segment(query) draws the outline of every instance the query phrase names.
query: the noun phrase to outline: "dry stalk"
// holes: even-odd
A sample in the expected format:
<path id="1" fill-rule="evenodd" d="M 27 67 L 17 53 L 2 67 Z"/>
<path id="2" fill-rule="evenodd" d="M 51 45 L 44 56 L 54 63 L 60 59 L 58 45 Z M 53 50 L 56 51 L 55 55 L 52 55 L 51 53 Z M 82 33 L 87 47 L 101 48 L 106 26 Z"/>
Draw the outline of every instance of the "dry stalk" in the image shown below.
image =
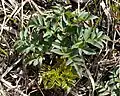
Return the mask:
<path id="1" fill-rule="evenodd" d="M 7 81 L 2 78 L 1 81 L 6 87 L 10 89 L 14 89 L 14 91 L 15 91 L 22 95 L 23 96 L 28 96 L 28 95 L 23 93 L 22 91 L 17 88 L 15 87 L 17 86 L 12 86 L 10 82 Z"/>

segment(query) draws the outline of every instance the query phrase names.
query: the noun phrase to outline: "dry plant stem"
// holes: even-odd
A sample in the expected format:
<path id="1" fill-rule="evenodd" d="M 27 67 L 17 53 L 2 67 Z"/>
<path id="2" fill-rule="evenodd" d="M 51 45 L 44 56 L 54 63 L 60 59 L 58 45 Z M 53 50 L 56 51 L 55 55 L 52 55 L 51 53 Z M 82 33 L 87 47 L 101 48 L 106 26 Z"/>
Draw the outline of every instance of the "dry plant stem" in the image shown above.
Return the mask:
<path id="1" fill-rule="evenodd" d="M 13 16 L 13 17 L 17 15 L 23 7 L 27 2 L 28 1 L 24 1 L 22 4 L 21 8 L 20 6 L 19 8 L 15 13 Z"/>
<path id="2" fill-rule="evenodd" d="M 8 68 L 7 69 L 2 75 L 0 81 L 4 83 L 3 84 L 7 87 L 11 89 L 15 89 L 13 90 L 15 91 L 22 95 L 23 96 L 29 96 L 25 94 L 20 90 L 15 87 L 17 86 L 12 86 L 11 83 L 5 80 L 4 79 L 4 78 L 16 65 L 20 62 L 22 58 L 21 58 L 17 60 L 13 65 Z"/>
<path id="3" fill-rule="evenodd" d="M 24 4 L 23 6 L 23 0 L 22 1 L 22 3 L 21 8 L 22 6 L 21 11 L 21 29 L 23 29 L 23 8 Z"/>
<path id="4" fill-rule="evenodd" d="M 107 17 L 107 37 L 109 34 L 110 28 L 109 30 L 110 26 L 110 25 L 112 22 L 110 11 L 110 7 L 109 9 L 105 4 L 103 0 L 100 4 L 100 5 L 102 8 L 104 12 Z M 108 40 L 106 43 L 106 52 L 108 49 Z"/>
<path id="5" fill-rule="evenodd" d="M 23 59 L 21 58 L 19 59 L 13 64 L 9 67 L 7 69 L 2 75 L 1 78 L 4 78 L 15 66 Z"/>
<path id="6" fill-rule="evenodd" d="M 11 4 L 11 5 L 15 7 L 16 5 L 16 1 L 14 0 L 8 0 Z"/>
<path id="7" fill-rule="evenodd" d="M 8 2 L 4 1 L 6 6 L 12 10 L 13 10 L 13 6 L 11 6 Z"/>
<path id="8" fill-rule="evenodd" d="M 98 64 L 102 65 L 100 66 L 105 66 L 113 64 L 114 64 L 116 67 L 119 62 L 119 60 L 120 56 L 117 57 L 110 60 L 107 59 L 99 61 Z"/>
<path id="9" fill-rule="evenodd" d="M 11 86 L 13 85 L 9 82 L 2 78 L 1 79 L 1 83 L 2 81 L 4 85 L 10 89 L 13 89 L 17 87 L 15 86 Z"/>
<path id="10" fill-rule="evenodd" d="M 38 91 L 39 90 L 34 90 L 32 91 L 27 95 L 30 96 L 30 94 L 31 94 Z"/>
<path id="11" fill-rule="evenodd" d="M 120 37 L 120 33 L 119 30 L 116 30 L 116 31 Z"/>
<path id="12" fill-rule="evenodd" d="M 4 10 L 3 10 L 6 17 L 6 11 L 4 3 L 4 0 L 2 0 L 2 5 Z"/>
<path id="13" fill-rule="evenodd" d="M 3 22 L 1 26 L 1 30 L 0 35 L 1 36 L 4 28 L 6 17 L 5 15 Z"/>
<path id="14" fill-rule="evenodd" d="M 9 43 L 8 43 L 4 37 L 4 35 L 3 37 L 1 34 L 0 39 L 4 39 L 3 40 L 6 44 L 8 48 L 9 50 L 10 48 Z"/>
<path id="15" fill-rule="evenodd" d="M 3 24 L 1 26 L 1 30 L 0 35 L 1 37 L 4 27 L 12 16 L 14 15 L 18 8 L 18 6 L 15 7 L 15 8 L 7 20 L 6 19 L 6 15 L 4 18 Z"/>
<path id="16" fill-rule="evenodd" d="M 2 0 L 3 2 L 2 1 L 3 5 L 2 3 L 4 9 L 4 13 L 5 15 L 3 23 L 1 28 L 0 37 L 2 35 L 3 29 L 5 25 L 6 25 L 10 18 L 12 18 L 13 15 L 13 17 L 17 15 L 20 11 L 20 9 L 22 14 L 21 18 L 22 22 L 21 21 L 21 26 L 23 26 L 23 7 L 27 2 L 31 1 L 31 2 L 35 7 L 40 14 L 43 14 L 39 8 L 38 7 L 36 3 L 32 0 L 25 0 L 24 3 L 23 1 L 21 6 L 18 10 L 18 5 L 16 4 L 15 8 L 11 14 L 10 15 L 8 19 L 6 21 L 6 15 L 7 17 L 4 5 L 4 0 Z M 12 4 L 14 3 L 12 2 L 11 2 Z"/>
<path id="17" fill-rule="evenodd" d="M 2 94 L 2 96 L 7 96 L 6 93 L 3 88 L 1 82 L 0 83 L 0 94 Z"/>
<path id="18" fill-rule="evenodd" d="M 92 85 L 93 90 L 92 91 L 92 96 L 94 96 L 95 84 L 94 80 L 90 72 L 87 68 L 85 64 L 84 63 L 84 67 L 88 75 Z"/>
<path id="19" fill-rule="evenodd" d="M 1 81 L 2 83 L 3 81 L 3 83 L 6 87 L 10 89 L 14 89 L 14 91 L 15 91 L 22 95 L 23 96 L 27 96 L 29 95 L 25 94 L 20 90 L 15 87 L 17 86 L 12 86 L 10 82 L 7 81 L 2 78 Z"/>
<path id="20" fill-rule="evenodd" d="M 88 0 L 85 5 L 81 10 L 82 11 L 86 10 L 85 9 L 88 5 L 91 0 Z"/>
<path id="21" fill-rule="evenodd" d="M 110 19 L 108 18 L 107 22 L 108 20 L 107 32 L 107 37 L 109 35 L 110 29 Z M 106 52 L 108 49 L 108 40 L 106 43 Z"/>
<path id="22" fill-rule="evenodd" d="M 16 87 L 20 86 L 19 85 L 19 83 L 21 79 L 21 76 L 16 82 Z"/>
<path id="23" fill-rule="evenodd" d="M 117 1 L 115 0 L 111 0 L 114 2 L 120 6 L 120 3 Z"/>
<path id="24" fill-rule="evenodd" d="M 32 0 L 30 0 L 33 5 L 40 14 L 43 15 L 44 14 L 39 8 L 37 4 Z"/>
<path id="25" fill-rule="evenodd" d="M 6 44 L 9 49 L 10 49 L 10 47 L 8 43 L 4 37 L 3 38 L 2 33 L 4 28 L 6 17 L 5 15 L 3 22 L 3 24 L 1 26 L 0 38 L 1 37 L 0 39 L 4 39 L 3 40 Z"/>
<path id="26" fill-rule="evenodd" d="M 1 30 L 0 35 L 1 36 L 5 25 L 6 25 L 10 18 L 12 18 L 13 15 L 13 17 L 17 15 L 26 3 L 28 1 L 24 1 L 23 3 L 22 1 L 22 5 L 18 10 L 18 5 L 16 4 L 15 8 L 12 12 L 7 20 L 6 21 L 6 16 L 8 15 L 5 15 L 3 23 L 1 26 Z M 22 18 L 22 20 L 23 20 L 23 19 Z"/>
<path id="27" fill-rule="evenodd" d="M 110 50 L 109 48 L 107 51 L 106 49 L 106 52 L 104 56 L 101 60 L 101 61 L 105 59 L 108 54 Z"/>
<path id="28" fill-rule="evenodd" d="M 16 4 L 15 8 L 11 14 L 10 15 L 8 19 L 6 21 L 6 17 L 5 16 L 5 21 L 4 19 L 1 29 L 0 37 L 2 35 L 3 29 L 3 28 L 7 23 L 12 16 L 13 16 L 13 17 L 17 15 L 23 7 L 27 2 L 28 1 L 24 1 L 22 4 L 22 5 L 18 10 L 18 5 Z"/>
<path id="29" fill-rule="evenodd" d="M 112 50 L 116 49 L 115 48 L 115 43 L 116 39 L 115 41 L 116 35 L 116 30 L 114 33 L 113 41 Z"/>
<path id="30" fill-rule="evenodd" d="M 112 68 L 110 68 L 104 76 L 99 77 L 99 79 L 96 84 L 101 83 L 99 82 L 103 79 L 101 78 L 105 78 L 106 74 L 111 70 L 117 67 L 117 64 L 119 67 L 120 63 L 120 56 L 117 57 L 111 60 L 105 60 L 98 62 L 102 64 L 99 64 L 106 67 L 106 65 L 110 65 L 113 64 Z M 116 60 L 117 60 L 117 61 L 116 62 Z"/>
<path id="31" fill-rule="evenodd" d="M 40 87 L 38 83 L 36 82 L 35 82 L 38 88 L 42 95 L 43 96 L 45 96 Z"/>

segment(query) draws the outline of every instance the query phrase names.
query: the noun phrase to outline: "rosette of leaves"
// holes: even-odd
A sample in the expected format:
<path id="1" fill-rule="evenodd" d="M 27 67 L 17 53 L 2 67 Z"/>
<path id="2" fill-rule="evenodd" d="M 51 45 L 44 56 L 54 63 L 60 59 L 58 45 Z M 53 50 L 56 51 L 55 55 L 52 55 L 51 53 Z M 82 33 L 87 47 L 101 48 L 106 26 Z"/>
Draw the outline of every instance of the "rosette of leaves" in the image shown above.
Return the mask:
<path id="1" fill-rule="evenodd" d="M 106 79 L 104 82 L 104 80 L 100 82 L 101 83 L 97 85 L 96 89 L 97 95 L 95 96 L 120 96 L 120 68 L 118 67 L 116 68 L 110 72 L 110 74 L 107 81 Z M 106 76 L 105 78 L 107 78 Z"/>
<path id="2" fill-rule="evenodd" d="M 78 12 L 78 10 L 72 11 L 74 12 L 69 11 L 69 7 L 68 6 L 66 7 L 58 5 L 44 12 L 46 14 L 42 15 L 34 16 L 30 21 L 28 25 L 25 29 L 20 32 L 20 39 L 16 42 L 15 47 L 18 52 L 25 54 L 25 61 L 27 61 L 27 63 L 36 65 L 38 64 L 42 64 L 42 63 L 45 59 L 45 54 L 48 54 L 52 56 L 51 54 L 55 53 L 55 54 L 67 59 L 67 65 L 74 65 L 77 71 L 79 69 L 78 66 L 82 64 L 83 64 L 84 60 L 83 58 L 84 54 L 89 55 L 93 55 L 97 53 L 96 49 L 102 49 L 107 40 L 109 40 L 108 36 L 105 35 L 103 31 L 99 31 L 99 29 L 88 26 L 89 25 L 89 21 L 97 19 L 99 17 L 89 14 L 91 13 L 83 11 Z M 85 25 L 88 21 L 88 25 L 87 26 Z"/>

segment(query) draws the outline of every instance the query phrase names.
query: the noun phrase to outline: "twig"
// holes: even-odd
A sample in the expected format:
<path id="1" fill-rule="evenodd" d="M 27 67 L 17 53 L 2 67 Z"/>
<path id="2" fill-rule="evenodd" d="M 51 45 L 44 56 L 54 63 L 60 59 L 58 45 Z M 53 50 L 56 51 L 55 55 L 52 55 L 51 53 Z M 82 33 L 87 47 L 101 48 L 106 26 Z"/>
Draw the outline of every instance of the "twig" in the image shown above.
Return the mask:
<path id="1" fill-rule="evenodd" d="M 1 30 L 0 35 L 1 36 L 4 28 L 6 17 L 5 15 L 3 22 L 1 26 Z"/>
<path id="2" fill-rule="evenodd" d="M 22 1 L 22 3 L 21 8 L 22 6 L 21 11 L 21 29 L 23 29 L 23 8 L 24 4 L 23 6 L 23 0 Z"/>
<path id="3" fill-rule="evenodd" d="M 109 35 L 110 27 L 111 22 L 112 24 L 112 20 L 110 12 L 110 8 L 108 8 L 105 4 L 103 0 L 100 4 L 100 5 L 102 8 L 104 12 L 107 17 L 107 35 Z M 106 43 L 106 52 L 108 49 L 108 40 Z"/>
<path id="4" fill-rule="evenodd" d="M 111 0 L 114 2 L 120 6 L 120 3 L 115 0 Z"/>
<path id="5" fill-rule="evenodd" d="M 14 15 L 18 8 L 18 6 L 15 7 L 15 8 L 7 20 L 6 19 L 6 15 L 4 18 L 3 24 L 1 26 L 1 30 L 0 35 L 1 37 L 4 27 L 12 16 Z"/>
<path id="6" fill-rule="evenodd" d="M 23 96 L 29 96 L 25 94 L 20 90 L 15 87 L 17 86 L 14 86 L 9 82 L 5 80 L 4 79 L 4 78 L 16 65 L 20 62 L 22 58 L 18 59 L 14 64 L 11 64 L 13 65 L 8 68 L 7 69 L 2 75 L 0 81 L 4 83 L 3 84 L 7 87 L 11 89 L 15 89 L 13 90 L 15 91 L 22 95 Z"/>
<path id="7" fill-rule="evenodd" d="M 116 30 L 114 33 L 113 41 L 117 41 L 115 40 L 116 38 Z M 113 51 L 115 48 L 115 42 L 113 42 L 112 49 Z M 113 52 L 113 56 L 115 59 L 115 54 Z"/>
<path id="8" fill-rule="evenodd" d="M 15 66 L 20 62 L 22 58 L 19 59 L 13 64 L 9 67 L 7 69 L 2 75 L 1 78 L 4 78 Z"/>
<path id="9" fill-rule="evenodd" d="M 3 94 L 2 95 L 3 96 L 7 96 L 5 90 L 4 92 L 1 82 L 0 85 L 0 94 Z M 1 95 L 0 95 L 0 96 L 1 96 Z"/>
<path id="10" fill-rule="evenodd" d="M 4 20 L 1 28 L 0 37 L 2 35 L 3 29 L 4 27 L 12 16 L 14 17 L 15 16 L 19 13 L 22 8 L 26 3 L 28 1 L 24 1 L 22 4 L 22 5 L 18 10 L 18 5 L 16 4 L 15 8 L 11 14 L 10 15 L 8 19 L 6 21 L 6 17 L 5 15 Z"/>
<path id="11" fill-rule="evenodd" d="M 13 10 L 13 6 L 10 5 L 11 4 L 5 1 L 4 1 L 7 7 L 8 6 L 8 8 L 10 8 L 11 10 Z M 8 9 L 8 10 L 10 10 Z M 7 8 L 6 8 L 7 9 Z"/>
<path id="12" fill-rule="evenodd" d="M 39 8 L 36 3 L 32 0 L 30 0 L 31 2 L 39 13 L 42 15 L 44 14 Z"/>
<path id="13" fill-rule="evenodd" d="M 85 64 L 84 63 L 84 68 L 85 68 L 90 80 L 92 85 L 93 91 L 92 92 L 92 96 L 94 96 L 95 87 L 95 83 L 93 78 L 90 72 L 87 68 Z"/>
<path id="14" fill-rule="evenodd" d="M 22 4 L 21 8 L 20 6 L 19 8 L 15 13 L 13 17 L 17 15 L 23 7 L 27 2 L 28 1 L 24 1 Z"/>
<path id="15" fill-rule="evenodd" d="M 4 0 L 2 0 L 2 5 L 4 10 L 3 10 L 6 17 L 6 9 L 4 4 Z"/>
<path id="16" fill-rule="evenodd" d="M 8 88 L 13 89 L 15 89 L 13 90 L 17 92 L 23 96 L 27 96 L 29 95 L 25 94 L 20 90 L 15 87 L 17 86 L 12 86 L 10 82 L 7 81 L 2 78 L 0 79 L 2 83 L 3 81 L 3 84 Z"/>
<path id="17" fill-rule="evenodd" d="M 11 5 L 15 7 L 16 3 L 16 1 L 14 0 L 7 0 L 9 1 Z"/>
<path id="18" fill-rule="evenodd" d="M 120 37 L 120 35 L 119 29 L 117 29 L 116 27 L 116 31 Z"/>
<path id="19" fill-rule="evenodd" d="M 43 96 L 45 96 L 37 82 L 35 82 L 38 88 L 42 95 Z"/>
<path id="20" fill-rule="evenodd" d="M 39 90 L 35 90 L 31 91 L 28 95 L 28 96 L 32 95 L 30 94 Z"/>
<path id="21" fill-rule="evenodd" d="M 92 0 L 88 0 L 85 5 L 81 10 L 81 11 L 85 10 L 85 9 L 88 5 L 88 3 Z"/>

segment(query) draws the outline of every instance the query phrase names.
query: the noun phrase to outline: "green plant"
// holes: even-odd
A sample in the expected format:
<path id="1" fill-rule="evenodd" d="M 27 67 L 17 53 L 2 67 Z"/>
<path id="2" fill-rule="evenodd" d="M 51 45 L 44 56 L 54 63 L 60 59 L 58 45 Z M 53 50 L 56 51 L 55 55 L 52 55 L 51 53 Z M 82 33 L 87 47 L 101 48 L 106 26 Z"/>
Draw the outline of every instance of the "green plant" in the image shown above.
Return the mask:
<path id="1" fill-rule="evenodd" d="M 62 59 L 57 59 L 57 63 L 59 63 L 59 65 L 55 64 L 57 65 L 50 67 L 50 66 L 48 67 L 47 65 L 47 71 L 45 68 L 45 70 L 40 72 L 40 77 L 42 76 L 44 87 L 46 89 L 56 88 L 57 87 L 62 88 L 66 90 L 70 88 L 70 87 L 74 85 L 78 77 L 77 74 L 76 75 L 72 66 L 68 66 L 64 65 L 66 64 L 66 61 Z M 44 69 L 43 67 L 42 71 Z"/>
<path id="2" fill-rule="evenodd" d="M 54 9 L 45 12 L 45 15 L 40 15 L 33 17 L 30 21 L 28 25 L 25 29 L 20 32 L 20 40 L 17 41 L 15 45 L 16 50 L 19 52 L 26 53 L 29 58 L 29 61 L 34 60 L 34 58 L 37 63 L 40 61 L 42 65 L 42 60 L 44 59 L 43 55 L 48 53 L 56 53 L 56 54 L 64 56 L 68 58 L 72 56 L 72 57 L 76 57 L 74 56 L 78 55 L 78 57 L 82 55 L 82 53 L 89 55 L 96 54 L 95 50 L 91 48 L 90 44 L 97 47 L 98 48 L 103 48 L 104 46 L 105 40 L 109 38 L 105 35 L 103 35 L 103 32 L 98 30 L 97 28 L 93 28 L 88 26 L 86 27 L 84 26 L 84 22 L 87 21 L 88 21 L 98 18 L 95 16 L 91 15 L 87 12 L 83 11 L 84 12 L 79 12 L 79 14 L 77 14 L 77 11 L 71 12 L 66 9 L 66 8 L 60 6 L 56 6 L 52 8 Z M 36 60 L 36 58 L 39 58 L 39 60 Z M 29 55 L 30 53 L 30 57 Z"/>
<path id="3" fill-rule="evenodd" d="M 96 88 L 97 92 L 97 96 L 109 96 L 107 95 L 112 96 L 120 96 L 120 75 L 119 77 L 120 73 L 120 67 L 118 67 L 116 68 L 110 72 L 112 74 L 109 75 L 109 79 L 106 81 L 101 81 L 101 84 L 100 82 Z"/>
<path id="4" fill-rule="evenodd" d="M 78 12 L 78 10 L 74 11 L 73 12 L 69 11 L 69 7 L 63 7 L 59 5 L 53 7 L 53 8 L 49 10 L 44 12 L 44 15 L 38 15 L 33 17 L 29 22 L 28 26 L 21 31 L 20 34 L 20 39 L 15 43 L 15 47 L 18 52 L 25 54 L 25 56 L 24 61 L 28 64 L 38 65 L 38 64 L 42 65 L 43 61 L 47 60 L 46 59 L 45 55 L 48 55 L 52 57 L 52 54 L 55 54 L 67 60 L 66 63 L 67 66 L 74 66 L 79 76 L 83 75 L 82 74 L 80 68 L 84 63 L 84 55 L 93 55 L 97 53 L 96 49 L 101 49 L 104 47 L 104 43 L 106 43 L 106 40 L 109 40 L 108 36 L 106 36 L 101 30 L 100 32 L 98 28 L 91 27 L 89 26 L 89 22 L 98 18 L 97 16 L 92 15 L 88 12 L 83 11 Z M 50 71 L 45 72 L 43 77 L 48 75 L 45 74 L 59 76 L 55 79 L 63 78 L 58 75 L 60 70 L 59 68 L 57 69 L 53 69 Z M 53 82 L 52 84 L 50 83 L 49 87 L 50 89 L 54 85 L 55 81 L 52 81 L 54 79 L 50 79 L 52 80 L 49 82 Z M 48 79 L 44 78 L 46 83 L 44 83 L 47 87 Z M 56 84 L 63 87 L 62 83 L 58 83 Z M 64 70 L 68 70 L 66 66 Z M 69 74 L 65 74 L 68 75 L 73 74 L 71 73 Z M 64 74 L 64 73 L 65 72 L 61 73 Z M 52 58 L 51 61 L 53 60 Z"/>

